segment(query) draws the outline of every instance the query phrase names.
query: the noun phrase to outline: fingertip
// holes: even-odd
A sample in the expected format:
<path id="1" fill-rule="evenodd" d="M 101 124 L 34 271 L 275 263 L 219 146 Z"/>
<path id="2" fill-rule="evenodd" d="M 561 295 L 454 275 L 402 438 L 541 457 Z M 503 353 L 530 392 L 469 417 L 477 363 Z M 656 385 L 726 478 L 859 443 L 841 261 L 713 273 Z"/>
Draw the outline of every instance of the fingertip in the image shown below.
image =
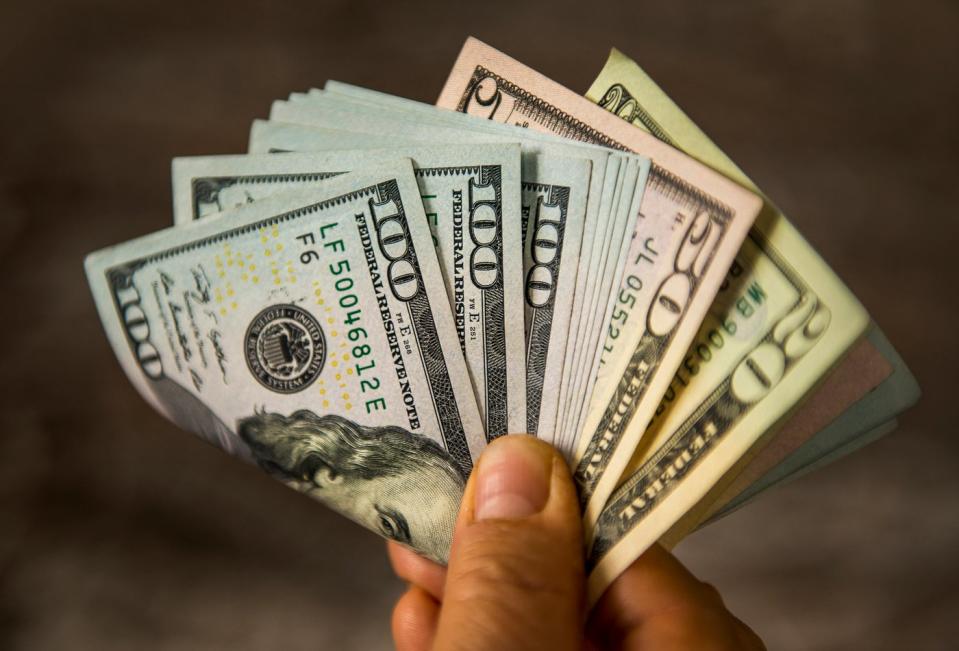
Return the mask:
<path id="1" fill-rule="evenodd" d="M 388 555 L 392 568 L 399 578 L 424 590 L 436 600 L 442 600 L 446 574 L 446 568 L 393 541 L 388 541 L 387 546 Z"/>
<path id="2" fill-rule="evenodd" d="M 435 635 L 439 612 L 439 605 L 427 592 L 413 585 L 400 598 L 394 608 L 391 623 L 392 632 L 397 651 L 420 651 L 431 648 Z"/>

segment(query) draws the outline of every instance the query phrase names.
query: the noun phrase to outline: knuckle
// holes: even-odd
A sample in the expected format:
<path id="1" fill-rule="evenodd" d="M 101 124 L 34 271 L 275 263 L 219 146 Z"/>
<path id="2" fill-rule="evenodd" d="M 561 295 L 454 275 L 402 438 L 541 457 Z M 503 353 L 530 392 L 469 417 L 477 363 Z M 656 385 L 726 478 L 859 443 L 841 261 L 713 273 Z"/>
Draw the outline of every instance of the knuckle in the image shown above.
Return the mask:
<path id="1" fill-rule="evenodd" d="M 706 582 L 700 582 L 700 585 L 703 601 L 717 608 L 726 609 L 720 591 L 713 585 Z"/>
<path id="2" fill-rule="evenodd" d="M 673 610 L 669 615 L 671 627 L 681 635 L 693 636 L 688 647 L 712 651 L 753 651 L 764 648 L 758 637 L 748 629 L 724 607 L 702 603 L 703 604 L 691 604 L 686 607 Z M 745 634 L 745 630 L 752 634 L 752 638 Z"/>

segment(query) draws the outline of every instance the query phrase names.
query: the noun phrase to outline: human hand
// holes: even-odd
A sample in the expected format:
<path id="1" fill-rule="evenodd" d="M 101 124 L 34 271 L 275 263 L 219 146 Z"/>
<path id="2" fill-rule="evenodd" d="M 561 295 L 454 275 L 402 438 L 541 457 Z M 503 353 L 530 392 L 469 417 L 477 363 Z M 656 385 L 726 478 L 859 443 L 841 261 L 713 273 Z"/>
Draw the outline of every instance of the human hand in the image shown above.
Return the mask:
<path id="1" fill-rule="evenodd" d="M 726 609 L 717 591 L 693 577 L 673 556 L 656 544 L 640 557 L 609 587 L 586 622 L 583 535 L 576 493 L 566 463 L 551 446 L 526 435 L 499 438 L 486 449 L 467 485 L 446 569 L 392 542 L 387 548 L 394 571 L 411 585 L 394 608 L 392 625 L 395 642 L 399 651 L 518 649 L 617 649 L 669 651 L 722 649 L 751 651 L 765 648 L 757 636 Z"/>

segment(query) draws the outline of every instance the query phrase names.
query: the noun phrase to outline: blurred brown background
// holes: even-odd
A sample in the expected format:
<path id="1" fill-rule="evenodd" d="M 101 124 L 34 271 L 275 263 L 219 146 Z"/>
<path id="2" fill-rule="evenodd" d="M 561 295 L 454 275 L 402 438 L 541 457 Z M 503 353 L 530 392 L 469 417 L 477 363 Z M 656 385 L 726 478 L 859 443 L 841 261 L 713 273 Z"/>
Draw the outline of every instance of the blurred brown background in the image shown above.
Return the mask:
<path id="1" fill-rule="evenodd" d="M 959 618 L 959 454 L 955 428 L 959 139 L 959 4 L 948 2 L 841 0 L 721 3 L 682 1 L 625 4 L 485 2 L 473 5 L 293 2 L 7 2 L 0 9 L 0 285 L 0 401 L 0 649 L 372 649 L 389 647 L 388 613 L 402 586 L 390 575 L 380 540 L 166 423 L 146 406 L 123 376 L 101 332 L 82 272 L 83 254 L 166 226 L 171 222 L 169 163 L 173 155 L 242 152 L 252 118 L 266 116 L 271 100 L 336 78 L 432 102 L 466 35 L 474 34 L 574 89 L 585 92 L 613 44 L 636 58 L 783 208 L 863 301 L 915 371 L 926 394 L 895 434 L 848 459 L 773 493 L 682 544 L 678 553 L 696 573 L 719 586 L 731 607 L 776 649 L 955 649 Z"/>

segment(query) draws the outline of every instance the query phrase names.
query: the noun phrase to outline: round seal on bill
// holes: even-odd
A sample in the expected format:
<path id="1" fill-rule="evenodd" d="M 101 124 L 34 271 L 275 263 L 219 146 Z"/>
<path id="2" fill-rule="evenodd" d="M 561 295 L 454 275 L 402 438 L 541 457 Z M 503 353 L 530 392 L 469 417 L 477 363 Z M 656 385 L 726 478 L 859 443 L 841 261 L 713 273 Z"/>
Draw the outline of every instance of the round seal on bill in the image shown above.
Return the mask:
<path id="1" fill-rule="evenodd" d="M 262 310 L 252 321 L 246 332 L 244 343 L 246 361 L 251 372 L 263 386 L 274 392 L 288 394 L 299 392 L 313 383 L 322 370 L 326 357 L 325 335 L 318 321 L 306 310 L 291 304 L 278 304 Z"/>

